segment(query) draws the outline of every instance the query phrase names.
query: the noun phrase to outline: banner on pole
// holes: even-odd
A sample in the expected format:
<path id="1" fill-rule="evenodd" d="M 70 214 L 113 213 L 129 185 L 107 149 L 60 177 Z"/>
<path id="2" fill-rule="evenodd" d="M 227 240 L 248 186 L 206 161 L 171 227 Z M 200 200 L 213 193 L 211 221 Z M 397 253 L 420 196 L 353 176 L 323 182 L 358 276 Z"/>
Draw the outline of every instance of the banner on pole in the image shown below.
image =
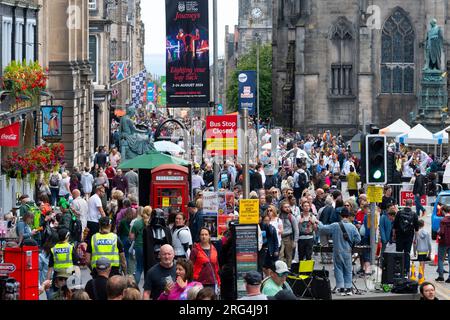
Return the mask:
<path id="1" fill-rule="evenodd" d="M 154 82 L 149 81 L 147 84 L 147 102 L 153 102 L 154 100 L 155 86 Z"/>
<path id="2" fill-rule="evenodd" d="M 249 115 L 255 115 L 256 111 L 256 71 L 241 71 L 238 75 L 238 102 L 239 112 L 244 108 L 248 108 Z"/>
<path id="3" fill-rule="evenodd" d="M 167 89 L 167 103 L 168 107 L 208 107 L 210 98 L 210 78 L 209 55 L 209 32 L 208 9 L 208 0 L 176 1 L 166 0 L 166 54 L 167 58 L 166 73 L 168 86 Z"/>

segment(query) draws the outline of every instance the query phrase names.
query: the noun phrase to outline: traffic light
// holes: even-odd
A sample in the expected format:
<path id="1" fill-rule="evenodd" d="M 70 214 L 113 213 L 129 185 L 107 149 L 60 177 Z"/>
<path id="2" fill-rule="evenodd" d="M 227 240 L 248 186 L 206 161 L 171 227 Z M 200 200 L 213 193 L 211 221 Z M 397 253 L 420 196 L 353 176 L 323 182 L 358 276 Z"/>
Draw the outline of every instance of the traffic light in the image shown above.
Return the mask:
<path id="1" fill-rule="evenodd" d="M 366 135 L 366 178 L 368 184 L 387 184 L 387 156 L 386 141 L 386 137 L 381 135 Z"/>

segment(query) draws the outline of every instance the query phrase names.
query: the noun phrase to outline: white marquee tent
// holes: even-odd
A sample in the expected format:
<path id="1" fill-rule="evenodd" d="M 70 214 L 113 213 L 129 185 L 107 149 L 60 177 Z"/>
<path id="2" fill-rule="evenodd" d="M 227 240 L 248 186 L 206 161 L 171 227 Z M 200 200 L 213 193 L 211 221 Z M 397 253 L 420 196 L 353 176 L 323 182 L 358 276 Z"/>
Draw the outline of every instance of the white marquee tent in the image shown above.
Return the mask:
<path id="1" fill-rule="evenodd" d="M 448 129 L 450 129 L 450 127 L 448 127 L 443 130 L 438 132 L 433 135 L 436 140 L 437 138 L 437 144 L 442 145 L 440 144 L 445 144 L 449 142 L 449 137 L 447 132 L 445 131 Z"/>
<path id="2" fill-rule="evenodd" d="M 411 128 L 410 126 L 401 119 L 399 119 L 387 127 L 380 130 L 380 134 L 384 135 L 387 137 L 396 137 L 399 135 L 405 134 L 410 132 Z"/>
<path id="3" fill-rule="evenodd" d="M 396 138 L 396 142 L 408 144 L 425 144 L 434 145 L 438 144 L 438 141 L 430 131 L 426 129 L 423 125 L 419 124 L 418 124 L 407 133 L 399 135 Z"/>

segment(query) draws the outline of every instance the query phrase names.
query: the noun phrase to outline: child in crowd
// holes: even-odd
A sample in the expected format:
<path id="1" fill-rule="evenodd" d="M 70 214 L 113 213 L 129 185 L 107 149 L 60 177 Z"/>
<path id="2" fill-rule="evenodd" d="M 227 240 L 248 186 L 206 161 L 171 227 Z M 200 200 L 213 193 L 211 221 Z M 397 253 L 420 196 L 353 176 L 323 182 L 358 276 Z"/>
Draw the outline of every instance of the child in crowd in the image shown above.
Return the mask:
<path id="1" fill-rule="evenodd" d="M 414 241 L 416 248 L 416 253 L 419 264 L 423 271 L 423 274 L 425 274 L 425 262 L 430 261 L 431 253 L 431 237 L 429 232 L 424 228 L 425 224 L 423 220 L 419 220 L 419 231 L 417 237 Z"/>

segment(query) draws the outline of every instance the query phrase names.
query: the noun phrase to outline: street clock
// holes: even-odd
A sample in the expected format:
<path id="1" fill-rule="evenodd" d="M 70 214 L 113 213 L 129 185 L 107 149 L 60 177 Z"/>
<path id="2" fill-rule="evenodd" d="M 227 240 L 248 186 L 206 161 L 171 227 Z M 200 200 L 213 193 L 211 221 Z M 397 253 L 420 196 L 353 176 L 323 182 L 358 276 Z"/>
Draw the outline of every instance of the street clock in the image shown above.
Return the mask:
<path id="1" fill-rule="evenodd" d="M 257 19 L 261 18 L 261 17 L 263 13 L 261 9 L 262 8 L 256 7 L 253 10 L 252 8 L 251 14 L 253 18 Z"/>

